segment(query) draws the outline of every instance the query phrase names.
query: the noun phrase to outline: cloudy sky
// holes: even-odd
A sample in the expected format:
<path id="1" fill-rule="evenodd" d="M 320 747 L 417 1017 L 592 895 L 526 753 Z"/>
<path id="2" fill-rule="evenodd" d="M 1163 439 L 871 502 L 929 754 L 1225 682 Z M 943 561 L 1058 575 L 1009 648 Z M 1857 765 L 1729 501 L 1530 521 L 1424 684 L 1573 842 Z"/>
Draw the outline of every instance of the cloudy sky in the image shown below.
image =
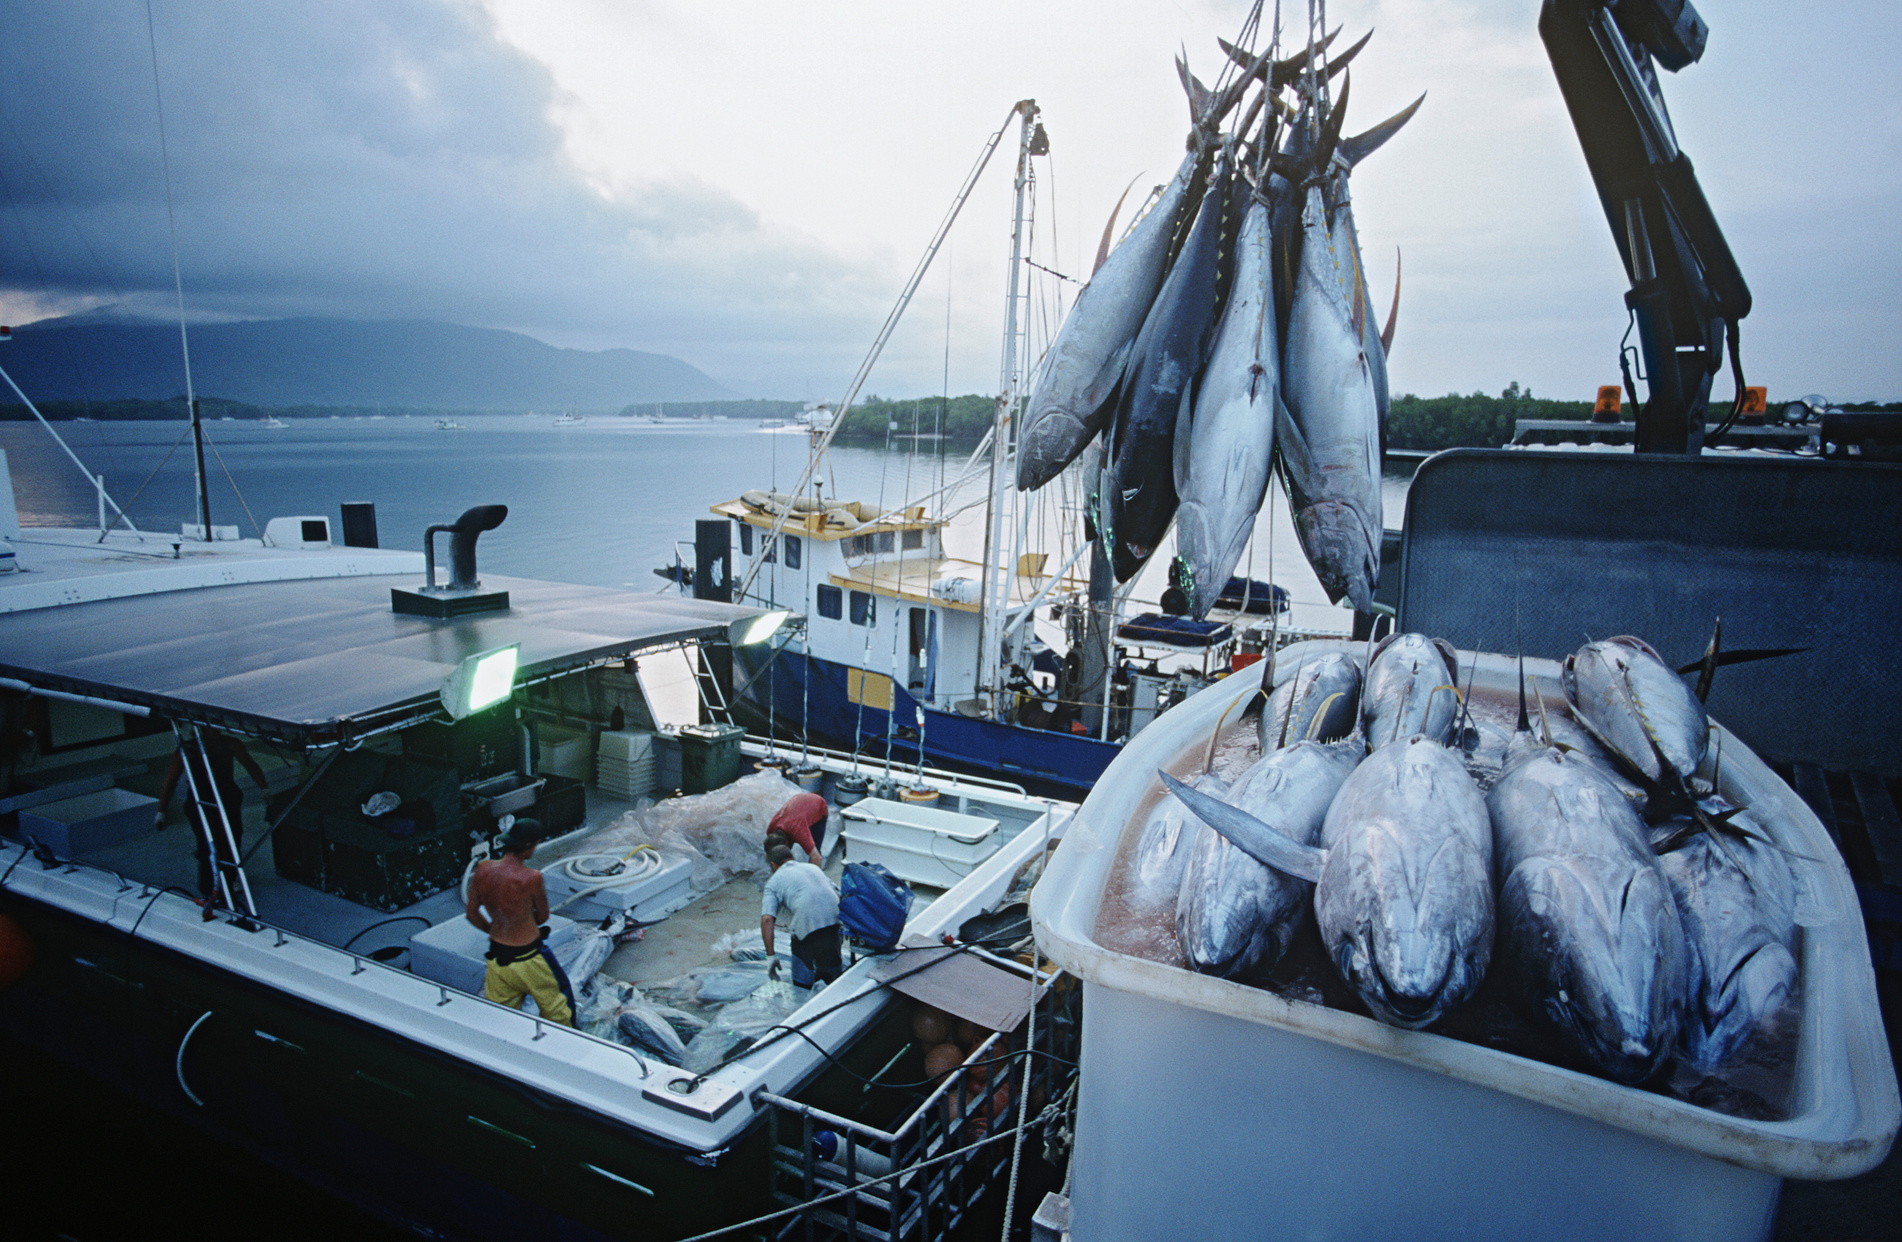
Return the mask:
<path id="1" fill-rule="evenodd" d="M 1180 47 L 1206 78 L 1219 71 L 1215 36 L 1235 34 L 1248 8 L 1235 0 L 958 0 L 956 4 L 636 0 L 158 0 L 121 0 L 67 4 L 0 1 L 0 323 L 114 304 L 161 310 L 174 299 L 154 83 L 155 46 L 185 301 L 195 317 L 420 317 L 519 330 L 561 346 L 638 348 L 680 356 L 741 395 L 837 399 L 981 147 L 1020 97 L 1037 99 L 1053 148 L 1038 172 L 1037 259 L 1060 273 L 1082 272 L 1118 194 L 1166 178 L 1179 160 L 1187 113 L 1170 59 Z M 1397 248 L 1406 272 L 1392 371 L 1397 392 L 1496 391 L 1515 379 L 1541 395 L 1584 396 L 1615 377 L 1625 281 L 1536 29 L 1537 0 L 1330 0 L 1328 18 L 1375 39 L 1354 67 L 1351 131 L 1429 93 L 1413 124 L 1355 174 L 1356 211 L 1374 289 L 1391 289 Z M 1783 395 L 1819 391 L 1841 400 L 1902 397 L 1902 360 L 1890 311 L 1902 279 L 1902 84 L 1895 73 L 1902 19 L 1879 0 L 1699 0 L 1713 31 L 1705 60 L 1664 82 L 1678 131 L 1756 297 L 1742 337 L 1750 378 Z M 1009 217 L 1009 152 L 994 161 L 870 386 L 899 397 L 995 387 Z"/>

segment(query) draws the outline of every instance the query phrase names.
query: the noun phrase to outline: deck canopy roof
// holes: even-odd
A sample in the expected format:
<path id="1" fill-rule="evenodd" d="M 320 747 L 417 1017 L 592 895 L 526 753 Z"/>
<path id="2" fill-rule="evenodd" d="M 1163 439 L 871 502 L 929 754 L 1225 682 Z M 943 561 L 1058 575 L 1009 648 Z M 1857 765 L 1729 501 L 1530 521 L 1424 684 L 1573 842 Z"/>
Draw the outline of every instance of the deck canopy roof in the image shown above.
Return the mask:
<path id="1" fill-rule="evenodd" d="M 679 597 L 485 575 L 483 589 L 509 592 L 508 609 L 441 620 L 397 613 L 391 608 L 391 587 L 415 588 L 414 573 L 236 584 L 98 600 L 0 615 L 0 675 L 42 689 L 110 700 L 164 715 L 303 745 L 324 745 L 441 713 L 438 691 L 444 678 L 468 655 L 519 642 L 518 686 L 609 660 L 692 643 L 727 641 L 731 623 L 765 611 Z"/>

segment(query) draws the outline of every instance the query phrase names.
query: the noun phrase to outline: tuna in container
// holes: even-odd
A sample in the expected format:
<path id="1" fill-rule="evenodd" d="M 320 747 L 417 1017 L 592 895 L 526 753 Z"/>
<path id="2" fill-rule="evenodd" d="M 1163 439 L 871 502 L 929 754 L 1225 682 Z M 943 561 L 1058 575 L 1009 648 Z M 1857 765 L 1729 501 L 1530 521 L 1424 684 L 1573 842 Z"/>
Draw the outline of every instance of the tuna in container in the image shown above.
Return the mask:
<path id="1" fill-rule="evenodd" d="M 1257 745 L 1254 722 L 1239 719 L 1260 682 L 1248 674 L 1228 678 L 1169 711 L 1127 745 L 1086 799 L 1031 900 L 1041 949 L 1085 984 L 1082 1055 L 1070 1199 L 1072 1236 L 1091 1240 L 1233 1237 L 1764 1238 L 1771 1232 L 1782 1178 L 1847 1179 L 1880 1164 L 1898 1127 L 1898 1096 L 1858 905 L 1842 860 L 1814 815 L 1772 771 L 1722 728 L 1713 731 L 1719 792 L 1750 812 L 1788 857 L 1802 895 L 1796 994 L 1779 1018 L 1778 1066 L 1741 1073 L 1739 1086 L 1691 1075 L 1634 1088 L 1527 1050 L 1517 1029 L 1491 1041 L 1480 997 L 1423 1030 L 1403 1030 L 1336 1002 L 1310 979 L 1283 987 L 1198 973 L 1181 964 L 1172 908 L 1141 910 L 1129 900 L 1133 845 L 1164 795 L 1157 769 L 1190 779 L 1209 764 L 1244 767 Z M 1506 656 L 1458 654 L 1460 685 L 1472 674 L 1474 704 L 1516 702 L 1516 664 Z M 1327 651 L 1361 656 L 1361 644 L 1309 643 L 1279 653 L 1278 680 Z M 1553 713 L 1565 711 L 1557 663 L 1527 660 L 1527 675 Z"/>

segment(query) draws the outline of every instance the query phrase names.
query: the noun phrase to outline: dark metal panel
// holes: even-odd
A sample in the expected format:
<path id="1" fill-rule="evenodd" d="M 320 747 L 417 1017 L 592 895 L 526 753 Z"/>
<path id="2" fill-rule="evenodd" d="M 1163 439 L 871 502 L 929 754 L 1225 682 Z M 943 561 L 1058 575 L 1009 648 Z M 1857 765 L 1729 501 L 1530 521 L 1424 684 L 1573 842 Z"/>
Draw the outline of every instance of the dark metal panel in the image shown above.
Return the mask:
<path id="1" fill-rule="evenodd" d="M 1902 468 L 1796 459 L 1713 457 L 1690 459 L 1607 453 L 1458 450 L 1431 457 L 1415 475 L 1407 505 L 1399 613 L 1401 627 L 1445 637 L 1460 647 L 1561 658 L 1588 640 L 1635 633 L 1679 666 L 1700 656 L 1720 615 L 1725 649 L 1804 647 L 1804 653 L 1720 668 L 1709 700 L 1710 712 L 1764 757 L 1895 775 L 1902 770 L 1902 648 L 1892 633 L 1902 610 Z"/>
<path id="2" fill-rule="evenodd" d="M 330 735 L 433 704 L 442 679 L 466 656 L 511 643 L 521 643 L 521 678 L 525 679 L 680 642 L 724 641 L 729 625 L 760 610 L 686 599 L 520 579 L 491 578 L 512 593 L 509 610 L 442 620 L 397 614 L 389 606 L 390 587 L 413 578 L 384 575 L 230 585 L 122 598 L 0 615 L 0 671 L 38 686 L 91 694 L 216 723 L 253 724 L 280 736 Z"/>

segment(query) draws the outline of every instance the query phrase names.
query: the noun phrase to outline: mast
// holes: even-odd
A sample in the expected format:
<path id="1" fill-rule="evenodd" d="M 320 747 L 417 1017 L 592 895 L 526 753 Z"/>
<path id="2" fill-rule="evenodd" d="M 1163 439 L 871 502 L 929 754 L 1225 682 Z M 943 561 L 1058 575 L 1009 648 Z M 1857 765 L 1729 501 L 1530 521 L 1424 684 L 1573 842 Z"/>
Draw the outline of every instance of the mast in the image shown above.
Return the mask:
<path id="1" fill-rule="evenodd" d="M 1020 145 L 1015 182 L 1013 226 L 1000 387 L 995 414 L 981 604 L 977 693 L 991 718 L 1001 718 L 1003 707 L 1002 647 L 1004 631 L 1015 566 L 1007 563 L 1013 546 L 1006 536 L 1013 485 L 1007 475 L 1017 442 L 1017 415 L 1022 381 L 1019 356 L 1021 284 L 1032 178 L 1030 157 L 1048 152 L 1048 139 L 1038 120 L 1039 112 L 1034 100 L 1024 100 L 1016 107 L 1020 118 Z"/>
<path id="2" fill-rule="evenodd" d="M 198 516 L 202 527 L 202 535 L 205 542 L 212 542 L 212 534 L 204 456 L 204 440 L 199 402 L 195 397 L 188 396 L 191 429 L 194 448 Z M 187 355 L 187 385 L 189 391 L 190 386 L 188 352 Z M 181 338 L 185 329 L 181 318 Z"/>

